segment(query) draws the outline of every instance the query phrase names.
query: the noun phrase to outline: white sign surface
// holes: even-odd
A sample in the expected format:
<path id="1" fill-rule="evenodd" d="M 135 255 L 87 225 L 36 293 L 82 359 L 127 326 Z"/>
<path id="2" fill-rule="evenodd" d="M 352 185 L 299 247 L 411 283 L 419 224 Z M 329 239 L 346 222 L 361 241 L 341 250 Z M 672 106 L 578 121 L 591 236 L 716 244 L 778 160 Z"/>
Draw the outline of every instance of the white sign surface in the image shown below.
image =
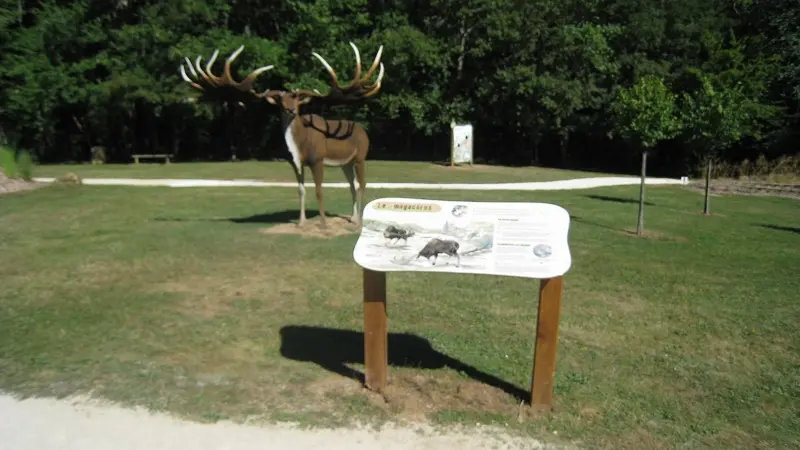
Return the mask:
<path id="1" fill-rule="evenodd" d="M 468 124 L 466 125 L 454 125 L 452 129 L 452 143 L 451 156 L 454 164 L 467 163 L 473 163 L 473 126 Z"/>
<path id="2" fill-rule="evenodd" d="M 571 267 L 571 257 L 568 244 L 569 214 L 565 209 L 556 205 L 541 203 L 504 202 L 500 203 L 447 201 L 400 198 L 383 198 L 372 201 L 365 206 L 361 233 L 353 252 L 355 262 L 365 268 L 376 271 L 412 271 L 468 273 L 512 276 L 543 279 L 562 275 Z"/>

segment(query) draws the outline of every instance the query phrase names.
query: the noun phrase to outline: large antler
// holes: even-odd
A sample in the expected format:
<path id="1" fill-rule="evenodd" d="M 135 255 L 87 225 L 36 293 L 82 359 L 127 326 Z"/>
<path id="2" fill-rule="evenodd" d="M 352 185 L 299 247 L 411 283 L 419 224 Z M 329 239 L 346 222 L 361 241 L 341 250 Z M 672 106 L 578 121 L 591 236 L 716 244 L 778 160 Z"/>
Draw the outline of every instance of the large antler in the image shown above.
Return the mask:
<path id="1" fill-rule="evenodd" d="M 230 70 L 231 64 L 245 48 L 243 44 L 226 59 L 222 76 L 216 76 L 210 71 L 220 51 L 216 49 L 206 65 L 204 71 L 200 64 L 201 56 L 197 56 L 193 67 L 188 57 L 184 58 L 193 78 L 188 76 L 182 62 L 180 69 L 182 78 L 196 89 L 202 92 L 203 96 L 220 98 L 224 100 L 236 100 L 240 101 L 263 97 L 266 93 L 256 93 L 252 88 L 255 79 L 262 73 L 272 69 L 273 65 L 264 66 L 256 69 L 240 82 L 233 80 Z M 197 98 L 188 100 L 196 103 Z"/>
<path id="2" fill-rule="evenodd" d="M 350 83 L 343 85 L 339 82 L 338 77 L 333 69 L 327 61 L 315 51 L 311 54 L 318 59 L 323 65 L 331 77 L 331 88 L 329 94 L 322 94 L 315 90 L 301 90 L 295 92 L 310 97 L 316 101 L 321 101 L 327 104 L 343 104 L 359 102 L 378 93 L 381 87 L 382 80 L 384 73 L 384 66 L 380 59 L 384 47 L 381 45 L 368 72 L 362 77 L 361 57 L 358 49 L 354 43 L 349 42 L 355 53 L 356 65 L 355 74 L 353 79 Z M 380 69 L 377 79 L 375 83 L 369 84 L 368 83 L 380 63 Z"/>

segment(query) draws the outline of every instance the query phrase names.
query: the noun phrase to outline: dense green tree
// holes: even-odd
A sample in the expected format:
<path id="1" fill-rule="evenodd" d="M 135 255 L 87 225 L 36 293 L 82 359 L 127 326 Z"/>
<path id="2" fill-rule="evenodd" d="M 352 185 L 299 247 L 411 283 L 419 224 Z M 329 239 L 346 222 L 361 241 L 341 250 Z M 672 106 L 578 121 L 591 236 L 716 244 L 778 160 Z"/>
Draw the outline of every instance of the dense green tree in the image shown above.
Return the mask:
<path id="1" fill-rule="evenodd" d="M 797 0 L 719 0 L 481 0 L 420 2 L 405 0 L 287 0 L 268 4 L 251 0 L 110 1 L 0 0 L 0 141 L 29 150 L 41 161 L 89 160 L 91 146 L 104 145 L 111 161 L 128 161 L 132 153 L 175 153 L 176 160 L 285 157 L 276 111 L 264 103 L 243 110 L 223 104 L 187 105 L 183 100 L 191 93 L 177 71 L 184 58 L 207 60 L 216 48 L 221 52 L 214 69 L 221 70 L 223 56 L 245 44 L 234 70 L 238 77 L 263 64 L 275 64 L 276 69 L 261 76 L 256 87 L 327 88 L 328 76 L 310 52 L 322 53 L 344 80 L 351 75 L 354 62 L 349 40 L 357 44 L 367 65 L 381 44 L 386 71 L 383 92 L 366 105 L 321 113 L 357 119 L 369 129 L 374 158 L 440 160 L 447 156 L 451 120 L 474 124 L 476 161 L 602 168 L 617 171 L 636 170 L 623 139 L 608 133 L 619 128 L 611 108 L 618 90 L 648 75 L 660 78 L 677 93 L 703 91 L 693 70 L 710 76 L 713 86 L 734 86 L 763 111 L 779 106 L 784 113 L 761 115 L 759 134 L 769 138 L 756 143 L 751 132 L 726 143 L 724 156 L 737 159 L 762 151 L 772 157 L 787 151 L 800 124 L 800 54 Z M 680 143 L 665 142 L 651 165 L 651 171 L 683 172 L 695 159 Z"/>

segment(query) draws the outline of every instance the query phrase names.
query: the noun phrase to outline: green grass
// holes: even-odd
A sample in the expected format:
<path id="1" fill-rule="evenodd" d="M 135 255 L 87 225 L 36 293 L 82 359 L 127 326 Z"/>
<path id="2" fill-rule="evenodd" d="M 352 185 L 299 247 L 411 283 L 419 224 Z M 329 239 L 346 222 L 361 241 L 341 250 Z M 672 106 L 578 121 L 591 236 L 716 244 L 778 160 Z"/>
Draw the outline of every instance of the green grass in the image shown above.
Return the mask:
<path id="1" fill-rule="evenodd" d="M 70 171 L 84 178 L 160 178 L 239 179 L 254 179 L 272 181 L 295 181 L 294 172 L 286 161 L 244 161 L 240 162 L 210 162 L 162 164 L 156 163 L 92 165 L 86 164 L 37 166 L 36 177 L 58 177 Z M 367 182 L 491 183 L 500 182 L 517 182 L 548 181 L 610 175 L 590 172 L 562 170 L 533 167 L 523 167 L 515 168 L 499 166 L 477 165 L 472 166 L 466 165 L 453 167 L 425 162 L 402 162 L 370 160 L 367 163 Z M 340 169 L 327 167 L 325 174 L 325 182 L 344 182 L 345 178 Z M 306 181 L 313 182 L 312 174 L 306 169 Z"/>
<path id="2" fill-rule="evenodd" d="M 513 391 L 529 389 L 535 328 L 537 281 L 473 275 L 393 273 L 388 278 L 391 374 L 388 406 L 345 374 L 362 370 L 361 272 L 351 258 L 356 235 L 325 239 L 261 233 L 270 220 L 295 220 L 296 196 L 294 189 L 173 189 L 57 185 L 0 199 L 0 274 L 0 389 L 23 394 L 64 396 L 82 392 L 204 420 L 234 419 L 296 420 L 309 425 L 340 425 L 359 420 L 428 419 L 440 423 L 493 423 L 552 442 L 576 442 L 585 448 L 630 449 L 656 448 L 785 449 L 800 447 L 800 302 L 800 204 L 789 199 L 761 197 L 714 197 L 713 216 L 702 216 L 702 195 L 679 187 L 649 187 L 644 239 L 635 237 L 637 186 L 561 192 L 439 192 L 367 190 L 369 198 L 412 195 L 425 198 L 551 202 L 563 206 L 574 216 L 569 235 L 574 264 L 566 276 L 556 376 L 554 413 L 539 418 L 522 413 Z M 326 191 L 329 213 L 349 211 L 349 194 L 343 188 Z"/>

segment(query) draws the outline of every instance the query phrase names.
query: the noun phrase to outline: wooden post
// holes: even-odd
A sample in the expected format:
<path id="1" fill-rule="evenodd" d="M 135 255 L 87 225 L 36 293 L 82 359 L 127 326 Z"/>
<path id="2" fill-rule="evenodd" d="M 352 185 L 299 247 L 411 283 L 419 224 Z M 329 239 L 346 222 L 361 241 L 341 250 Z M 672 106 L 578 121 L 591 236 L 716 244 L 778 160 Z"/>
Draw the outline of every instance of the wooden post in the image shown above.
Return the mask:
<path id="1" fill-rule="evenodd" d="M 563 286 L 563 275 L 554 278 L 544 279 L 540 281 L 538 315 L 534 355 L 533 376 L 531 390 L 531 405 L 535 410 L 548 411 L 552 409 L 552 404 L 557 347 L 559 319 Z"/>
<path id="2" fill-rule="evenodd" d="M 364 317 L 364 347 L 365 383 L 367 388 L 379 392 L 384 390 L 388 382 L 388 333 L 386 303 L 386 273 L 364 269 L 363 273 Z"/>

